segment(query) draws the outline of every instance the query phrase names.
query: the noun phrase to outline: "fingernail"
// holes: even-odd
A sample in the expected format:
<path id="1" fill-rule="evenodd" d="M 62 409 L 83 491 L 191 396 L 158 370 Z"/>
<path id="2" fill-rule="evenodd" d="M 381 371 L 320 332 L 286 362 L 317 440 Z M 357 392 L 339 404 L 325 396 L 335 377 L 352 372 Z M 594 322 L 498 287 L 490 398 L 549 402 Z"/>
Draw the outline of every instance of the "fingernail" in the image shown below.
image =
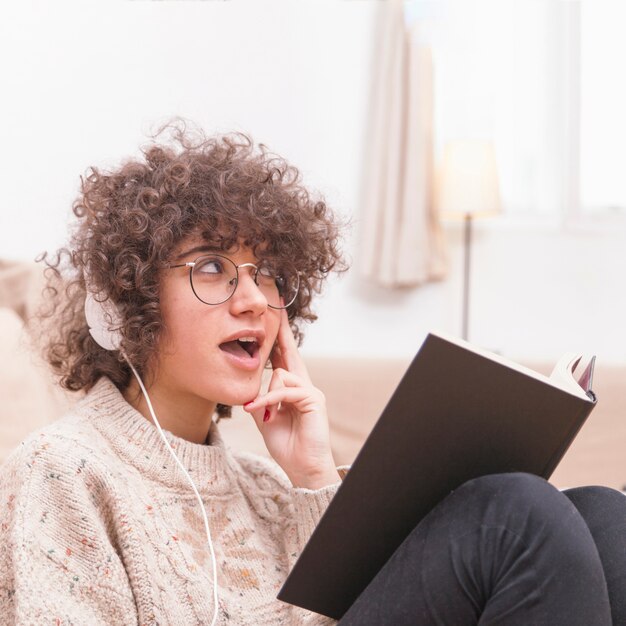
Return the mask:
<path id="1" fill-rule="evenodd" d="M 263 420 L 264 422 L 268 421 L 270 416 L 270 412 L 269 409 L 266 409 L 264 415 Z"/>
<path id="2" fill-rule="evenodd" d="M 250 401 L 249 401 L 244 404 L 244 407 L 246 407 L 254 402 L 254 400 Z"/>

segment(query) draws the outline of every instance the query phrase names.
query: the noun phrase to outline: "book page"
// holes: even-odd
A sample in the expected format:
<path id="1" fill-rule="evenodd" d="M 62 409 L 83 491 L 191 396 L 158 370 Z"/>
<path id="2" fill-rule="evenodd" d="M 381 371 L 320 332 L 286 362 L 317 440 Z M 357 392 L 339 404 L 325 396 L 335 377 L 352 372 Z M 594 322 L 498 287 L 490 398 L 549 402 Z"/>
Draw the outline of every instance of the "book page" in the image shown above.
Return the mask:
<path id="1" fill-rule="evenodd" d="M 592 390 L 592 383 L 593 371 L 595 363 L 595 356 L 589 356 L 573 353 L 566 353 L 556 364 L 550 376 L 551 379 L 556 380 L 569 388 L 574 392 L 582 391 L 588 397 L 587 392 Z"/>
<path id="2" fill-rule="evenodd" d="M 485 349 L 475 346 L 464 340 L 442 331 L 431 331 L 432 334 L 509 368 L 561 389 L 578 397 L 589 400 L 586 390 L 581 387 L 574 376 L 573 372 L 580 363 L 588 364 L 592 357 L 585 357 L 578 353 L 566 353 L 556 364 L 550 376 L 546 376 L 531 369 Z M 578 367 L 577 372 L 582 373 L 583 369 Z"/>

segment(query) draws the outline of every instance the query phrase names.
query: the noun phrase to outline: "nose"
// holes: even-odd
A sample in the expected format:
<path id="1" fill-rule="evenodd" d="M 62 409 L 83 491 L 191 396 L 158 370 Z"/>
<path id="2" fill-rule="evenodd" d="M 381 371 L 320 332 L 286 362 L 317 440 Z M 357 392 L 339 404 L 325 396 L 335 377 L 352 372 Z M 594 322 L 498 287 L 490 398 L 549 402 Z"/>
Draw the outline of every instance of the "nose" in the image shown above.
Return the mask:
<path id="1" fill-rule="evenodd" d="M 249 267 L 245 267 L 239 266 L 238 275 L 238 281 L 236 289 L 229 301 L 231 310 L 235 314 L 239 314 L 250 311 L 257 315 L 263 313 L 268 307 L 267 299 L 261 290 L 255 282 L 253 277 L 256 270 L 253 266 Z"/>

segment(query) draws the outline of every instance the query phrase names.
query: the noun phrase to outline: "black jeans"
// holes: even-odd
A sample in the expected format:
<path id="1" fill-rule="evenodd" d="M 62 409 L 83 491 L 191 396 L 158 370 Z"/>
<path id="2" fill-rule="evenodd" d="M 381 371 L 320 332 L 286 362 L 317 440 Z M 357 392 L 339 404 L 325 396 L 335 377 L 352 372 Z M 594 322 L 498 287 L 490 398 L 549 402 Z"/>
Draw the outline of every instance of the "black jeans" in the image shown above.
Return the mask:
<path id="1" fill-rule="evenodd" d="M 341 626 L 429 625 L 464 626 L 473 624 L 507 626 L 529 625 L 564 626 L 626 625 L 626 495 L 605 487 L 584 487 L 560 491 L 541 478 L 523 472 L 485 476 L 469 481 L 450 494 L 417 525 L 340 621 Z"/>

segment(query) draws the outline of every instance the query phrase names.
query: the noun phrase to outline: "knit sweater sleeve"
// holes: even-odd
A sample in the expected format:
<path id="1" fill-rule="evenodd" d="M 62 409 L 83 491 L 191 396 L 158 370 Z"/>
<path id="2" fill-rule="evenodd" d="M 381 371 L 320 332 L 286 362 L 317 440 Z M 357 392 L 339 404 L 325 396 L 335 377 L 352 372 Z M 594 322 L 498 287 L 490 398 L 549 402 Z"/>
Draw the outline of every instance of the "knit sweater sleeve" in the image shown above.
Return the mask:
<path id="1" fill-rule="evenodd" d="M 137 612 L 127 573 L 115 547 L 115 532 L 108 525 L 107 507 L 113 497 L 104 468 L 98 469 L 94 456 L 75 443 L 50 434 L 37 433 L 25 441 L 5 462 L 0 475 L 0 614 L 4 623 L 23 624 L 94 625 L 137 624 Z"/>
<path id="2" fill-rule="evenodd" d="M 337 491 L 350 466 L 341 466 L 337 468 L 341 480 L 335 483 L 316 490 L 299 487 L 291 487 L 289 493 L 293 506 L 294 516 L 286 519 L 287 528 L 285 536 L 289 566 L 293 566 Z"/>
<path id="3" fill-rule="evenodd" d="M 263 515 L 274 520 L 286 557 L 286 564 L 289 570 L 293 566 L 337 491 L 349 469 L 347 465 L 337 467 L 340 479 L 335 483 L 316 490 L 300 487 L 294 487 L 275 461 L 252 454 L 237 452 L 237 460 L 243 475 L 247 476 L 254 484 L 255 497 L 253 498 Z"/>

